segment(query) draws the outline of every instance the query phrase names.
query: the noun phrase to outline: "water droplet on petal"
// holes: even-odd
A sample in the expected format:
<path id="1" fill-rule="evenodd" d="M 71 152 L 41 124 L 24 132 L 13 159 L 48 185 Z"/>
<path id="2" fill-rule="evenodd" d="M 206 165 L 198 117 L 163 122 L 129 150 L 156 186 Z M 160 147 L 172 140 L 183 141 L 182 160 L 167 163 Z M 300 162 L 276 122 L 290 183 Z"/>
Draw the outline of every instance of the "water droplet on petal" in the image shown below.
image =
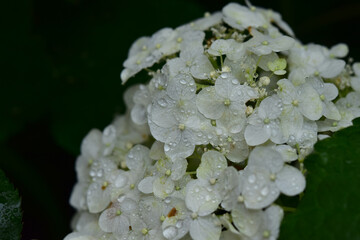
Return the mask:
<path id="1" fill-rule="evenodd" d="M 165 144 L 164 147 L 164 151 L 167 152 L 171 149 L 170 148 L 169 145 Z"/>
<path id="2" fill-rule="evenodd" d="M 250 183 L 254 183 L 256 180 L 256 176 L 253 174 L 248 177 L 248 182 Z"/>
<path id="3" fill-rule="evenodd" d="M 162 98 L 158 100 L 158 104 L 163 107 L 166 107 L 167 105 L 167 101 L 166 103 L 165 99 Z"/>
<path id="4" fill-rule="evenodd" d="M 261 195 L 266 196 L 268 195 L 269 191 L 268 187 L 264 187 L 261 191 L 261 193 L 260 191 Z"/>

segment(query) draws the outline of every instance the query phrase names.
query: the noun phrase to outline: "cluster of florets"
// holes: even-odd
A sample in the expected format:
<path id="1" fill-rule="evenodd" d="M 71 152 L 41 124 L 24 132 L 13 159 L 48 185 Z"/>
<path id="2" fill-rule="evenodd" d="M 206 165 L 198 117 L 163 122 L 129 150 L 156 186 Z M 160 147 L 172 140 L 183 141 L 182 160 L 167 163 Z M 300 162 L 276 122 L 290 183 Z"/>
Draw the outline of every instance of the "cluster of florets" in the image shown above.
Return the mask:
<path id="1" fill-rule="evenodd" d="M 81 153 L 76 164 L 78 182 L 74 188 L 70 202 L 78 211 L 73 223 L 73 231 L 65 240 L 102 239 L 132 240 L 191 239 L 198 240 L 277 239 L 285 207 L 277 201 L 280 195 L 297 196 L 305 189 L 304 167 L 303 162 L 317 141 L 330 136 L 332 132 L 351 125 L 353 119 L 360 116 L 360 64 L 341 60 L 349 53 L 346 44 L 339 44 L 330 48 L 314 44 L 304 45 L 294 38 L 294 33 L 275 11 L 230 3 L 220 13 L 208 14 L 203 18 L 175 29 L 165 28 L 151 36 L 138 39 L 131 48 L 121 76 L 123 82 L 143 71 L 148 71 L 149 83 L 131 87 L 124 96 L 127 109 L 125 114 L 116 118 L 104 131 L 92 130 L 82 142 Z"/>

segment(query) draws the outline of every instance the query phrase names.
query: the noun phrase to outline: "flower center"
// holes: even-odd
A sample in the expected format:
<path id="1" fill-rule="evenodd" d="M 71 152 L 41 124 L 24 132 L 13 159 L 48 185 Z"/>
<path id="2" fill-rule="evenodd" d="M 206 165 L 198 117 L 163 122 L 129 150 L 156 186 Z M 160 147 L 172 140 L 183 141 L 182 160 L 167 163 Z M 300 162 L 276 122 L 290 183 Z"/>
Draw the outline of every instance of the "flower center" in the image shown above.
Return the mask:
<path id="1" fill-rule="evenodd" d="M 181 124 L 180 123 L 178 127 L 182 132 L 185 128 L 185 125 L 182 123 Z"/>
<path id="2" fill-rule="evenodd" d="M 147 228 L 143 228 L 141 231 L 143 235 L 146 235 L 148 233 L 148 229 Z"/>
<path id="3" fill-rule="evenodd" d="M 198 214 L 194 212 L 191 214 L 192 219 L 196 219 L 198 216 Z"/>
<path id="4" fill-rule="evenodd" d="M 230 99 L 225 99 L 224 104 L 225 106 L 229 106 L 231 104 Z"/>

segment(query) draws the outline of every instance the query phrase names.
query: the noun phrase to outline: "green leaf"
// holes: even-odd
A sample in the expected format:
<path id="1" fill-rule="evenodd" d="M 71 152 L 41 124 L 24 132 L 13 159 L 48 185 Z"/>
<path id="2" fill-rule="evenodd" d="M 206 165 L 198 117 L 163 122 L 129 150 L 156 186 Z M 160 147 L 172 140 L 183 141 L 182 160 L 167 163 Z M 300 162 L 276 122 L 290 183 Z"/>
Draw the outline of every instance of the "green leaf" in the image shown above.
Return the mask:
<path id="1" fill-rule="evenodd" d="M 305 194 L 298 207 L 296 212 L 286 215 L 282 224 L 279 239 L 294 240 L 312 239 L 313 240 L 360 239 L 360 193 L 359 189 L 360 183 L 360 119 L 356 119 L 353 126 L 335 133 L 332 137 L 319 142 L 315 146 L 314 151 L 305 161 L 305 166 L 308 171 L 307 178 L 307 186 Z"/>
<path id="2" fill-rule="evenodd" d="M 1 239 L 8 239 L 15 240 L 20 239 L 22 227 L 22 216 L 20 207 L 21 201 L 18 192 L 9 181 L 6 177 L 3 171 L 0 168 L 0 233 Z"/>

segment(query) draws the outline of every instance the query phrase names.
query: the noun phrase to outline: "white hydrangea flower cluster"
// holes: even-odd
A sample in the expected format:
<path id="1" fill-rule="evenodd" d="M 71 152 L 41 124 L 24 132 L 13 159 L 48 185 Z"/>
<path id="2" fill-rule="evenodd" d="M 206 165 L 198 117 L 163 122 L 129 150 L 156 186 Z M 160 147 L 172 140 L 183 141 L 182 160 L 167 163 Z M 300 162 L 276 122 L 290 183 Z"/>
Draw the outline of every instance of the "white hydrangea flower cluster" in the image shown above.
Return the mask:
<path id="1" fill-rule="evenodd" d="M 353 119 L 360 116 L 360 63 L 347 63 L 341 59 L 349 53 L 346 44 L 338 44 L 329 49 L 323 46 L 314 44 L 303 45 L 295 38 L 291 29 L 276 11 L 230 3 L 219 12 L 174 29 L 166 28 L 159 31 L 152 36 L 139 38 L 131 48 L 120 77 L 125 82 L 141 71 L 149 71 L 149 83 L 131 87 L 124 96 L 127 110 L 125 114 L 116 118 L 104 131 L 91 130 L 82 142 L 81 153 L 76 164 L 78 181 L 74 188 L 70 202 L 78 211 L 72 225 L 74 232 L 66 236 L 64 240 L 89 240 L 96 239 L 133 240 L 192 239 L 197 240 L 274 239 L 278 237 L 280 224 L 287 206 L 279 206 L 277 200 L 280 195 L 296 196 L 305 190 L 305 171 L 303 162 L 317 141 L 330 136 L 332 132 L 351 125 Z"/>

